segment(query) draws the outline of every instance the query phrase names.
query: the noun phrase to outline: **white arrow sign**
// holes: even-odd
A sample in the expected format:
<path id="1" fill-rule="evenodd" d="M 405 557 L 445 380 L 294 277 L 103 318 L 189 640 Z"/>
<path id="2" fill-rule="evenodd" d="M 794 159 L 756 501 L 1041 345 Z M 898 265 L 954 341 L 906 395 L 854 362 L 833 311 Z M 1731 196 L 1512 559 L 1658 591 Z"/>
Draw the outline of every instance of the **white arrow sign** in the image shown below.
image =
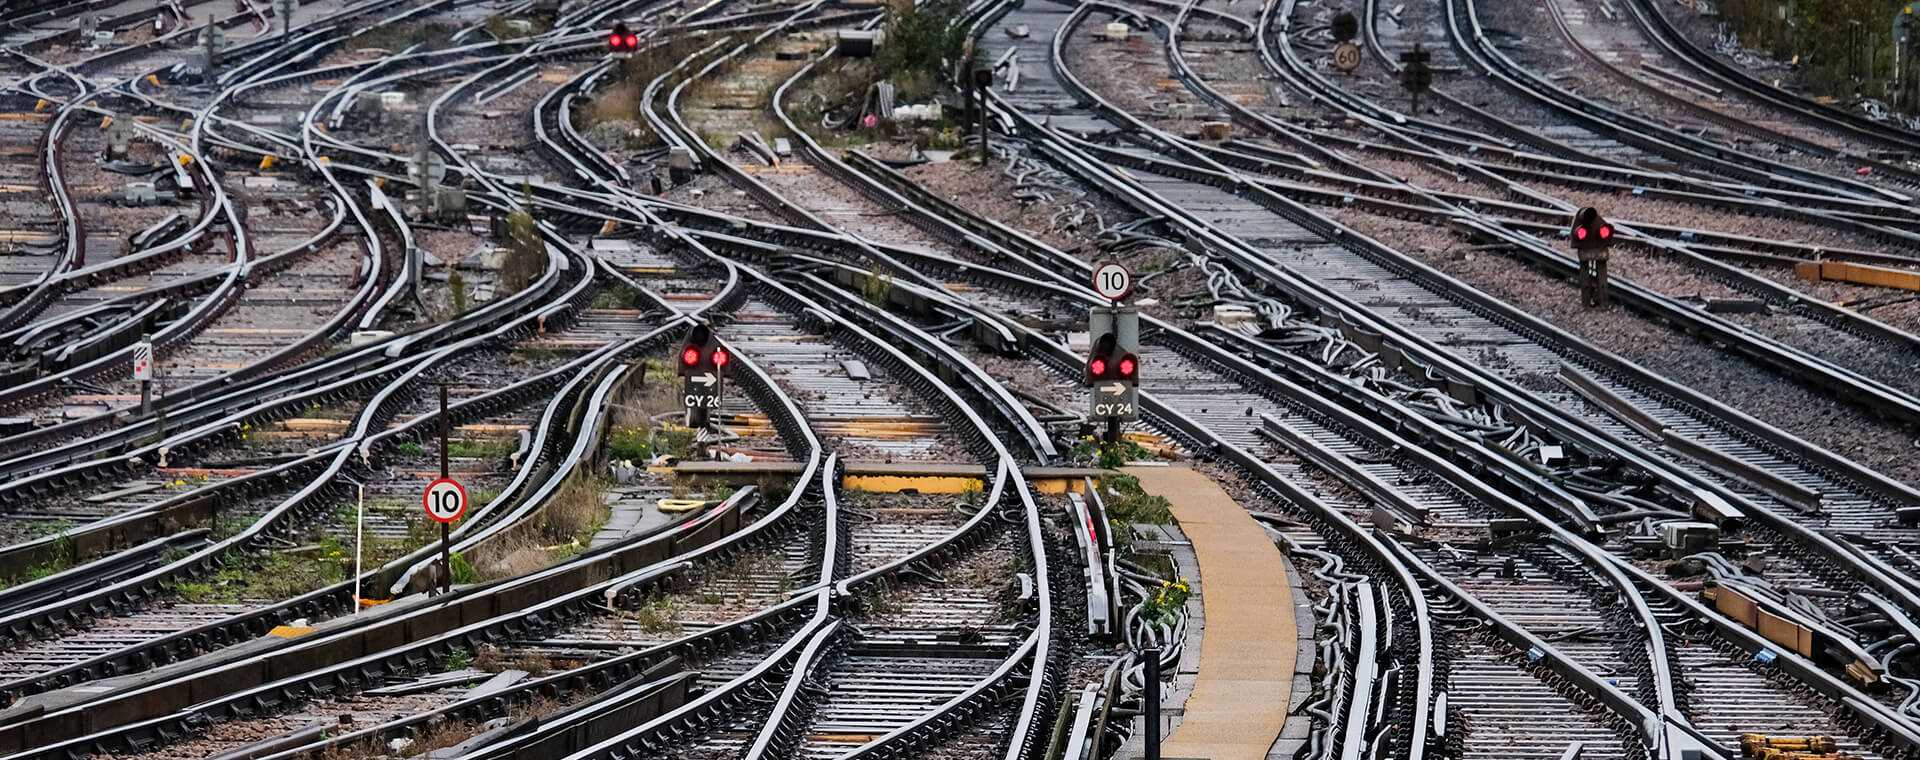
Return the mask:
<path id="1" fill-rule="evenodd" d="M 1109 394 L 1118 394 L 1124 392 L 1128 386 L 1120 382 L 1115 382 L 1099 388 L 1102 392 Z"/>
<path id="2" fill-rule="evenodd" d="M 715 385 L 718 379 L 713 373 L 704 373 L 700 375 L 692 376 L 690 380 L 699 385 L 706 387 L 711 387 Z"/>

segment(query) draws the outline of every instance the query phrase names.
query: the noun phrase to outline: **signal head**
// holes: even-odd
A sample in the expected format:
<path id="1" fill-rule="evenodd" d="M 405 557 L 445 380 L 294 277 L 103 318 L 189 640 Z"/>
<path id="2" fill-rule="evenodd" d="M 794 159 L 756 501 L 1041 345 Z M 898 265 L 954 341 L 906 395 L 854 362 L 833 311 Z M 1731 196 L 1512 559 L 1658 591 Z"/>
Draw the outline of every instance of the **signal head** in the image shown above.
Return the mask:
<path id="1" fill-rule="evenodd" d="M 1605 221 L 1602 215 L 1594 207 L 1582 207 L 1574 215 L 1569 234 L 1574 248 L 1584 250 L 1610 246 L 1615 232 L 1611 224 Z"/>

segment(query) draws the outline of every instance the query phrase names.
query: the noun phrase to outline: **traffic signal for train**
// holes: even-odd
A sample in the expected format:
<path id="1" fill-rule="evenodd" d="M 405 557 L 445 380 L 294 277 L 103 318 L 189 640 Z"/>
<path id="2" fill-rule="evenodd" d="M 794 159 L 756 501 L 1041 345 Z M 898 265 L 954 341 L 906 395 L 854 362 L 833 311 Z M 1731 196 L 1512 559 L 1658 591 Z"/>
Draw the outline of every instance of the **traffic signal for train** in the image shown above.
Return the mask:
<path id="1" fill-rule="evenodd" d="M 637 51 L 639 43 L 639 37 L 624 23 L 616 23 L 608 36 L 608 48 L 615 53 L 631 53 Z"/>
<path id="2" fill-rule="evenodd" d="M 1115 332 L 1106 332 L 1094 341 L 1087 366 L 1087 384 L 1097 386 L 1104 383 L 1121 382 L 1131 387 L 1138 387 L 1139 357 L 1123 348 Z"/>
<path id="3" fill-rule="evenodd" d="M 718 344 L 709 326 L 702 324 L 690 328 L 684 340 L 678 363 L 679 376 L 694 377 L 704 375 L 722 377 L 731 358 L 726 348 Z"/>
<path id="4" fill-rule="evenodd" d="M 1602 217 L 1594 207 L 1584 207 L 1575 214 L 1569 235 L 1575 250 L 1587 250 L 1605 248 L 1613 243 L 1615 235 L 1614 227 Z"/>

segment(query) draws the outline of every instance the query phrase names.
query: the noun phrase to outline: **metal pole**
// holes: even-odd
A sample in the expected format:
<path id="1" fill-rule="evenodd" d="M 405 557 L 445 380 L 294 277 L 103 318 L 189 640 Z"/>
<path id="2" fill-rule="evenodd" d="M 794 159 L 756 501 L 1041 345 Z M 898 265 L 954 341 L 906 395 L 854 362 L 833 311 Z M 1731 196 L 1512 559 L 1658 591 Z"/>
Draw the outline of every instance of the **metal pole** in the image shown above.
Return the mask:
<path id="1" fill-rule="evenodd" d="M 987 92 L 989 86 L 982 86 L 975 83 L 979 99 L 978 108 L 980 147 L 980 165 L 984 166 L 988 163 L 989 143 Z"/>
<path id="2" fill-rule="evenodd" d="M 439 386 L 440 477 L 445 478 L 449 476 L 449 456 L 450 420 L 447 412 L 448 402 L 448 385 L 442 381 Z M 440 580 L 442 593 L 451 592 L 450 523 L 440 522 L 441 540 L 441 562 L 443 570 Z"/>
<path id="3" fill-rule="evenodd" d="M 140 416 L 145 417 L 151 414 L 152 404 L 152 381 L 149 379 L 144 379 L 140 381 L 141 394 L 140 411 Z"/>
<path id="4" fill-rule="evenodd" d="M 1161 701 L 1159 692 L 1160 676 L 1159 648 L 1149 647 L 1142 650 L 1144 670 L 1143 706 L 1145 710 L 1144 727 L 1144 747 L 1146 760 L 1160 760 Z"/>
<path id="5" fill-rule="evenodd" d="M 354 570 L 353 614 L 357 614 L 361 607 L 361 578 L 363 558 L 363 538 L 365 490 L 364 484 L 359 484 L 356 514 L 356 533 Z"/>

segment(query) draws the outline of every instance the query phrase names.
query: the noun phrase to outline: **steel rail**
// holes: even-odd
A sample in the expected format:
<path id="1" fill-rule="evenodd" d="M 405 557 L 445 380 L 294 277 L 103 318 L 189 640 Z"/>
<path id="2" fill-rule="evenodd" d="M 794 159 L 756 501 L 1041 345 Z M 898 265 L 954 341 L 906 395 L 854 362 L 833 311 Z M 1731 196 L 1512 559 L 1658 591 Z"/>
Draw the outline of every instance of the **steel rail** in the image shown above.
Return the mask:
<path id="1" fill-rule="evenodd" d="M 1180 214 L 1176 211 L 1168 211 L 1167 207 L 1155 205 L 1145 196 L 1139 194 L 1144 191 L 1136 189 L 1128 189 L 1123 185 L 1113 184 L 1111 180 L 1106 180 L 1092 166 L 1083 164 L 1075 165 L 1071 154 L 1057 153 L 1055 156 L 1075 167 L 1076 172 L 1091 178 L 1097 184 L 1102 184 L 1125 198 L 1132 197 L 1149 203 L 1150 213 L 1168 213 L 1178 220 Z M 1270 273 L 1261 275 L 1264 278 L 1274 278 L 1278 281 L 1287 279 L 1281 270 L 1259 262 L 1257 258 L 1248 258 L 1242 263 L 1257 271 L 1264 269 Z M 1366 241 L 1353 235 L 1342 228 L 1335 238 L 1345 240 L 1351 245 L 1367 244 L 1371 246 L 1371 241 Z M 1898 725 L 1900 721 L 1891 718 L 1883 713 L 1873 713 L 1869 707 L 1869 719 L 1884 722 L 1892 721 L 1889 725 Z M 1826 682 L 1827 686 L 1843 692 L 1851 689 L 1829 678 Z M 1195 228 L 1196 232 L 1204 237 L 1212 237 L 1217 240 L 1224 241 L 1217 233 L 1208 232 L 1203 228 Z M 1394 334 L 1394 329 L 1389 325 L 1374 325 L 1368 329 L 1384 330 L 1386 334 Z M 1352 309 L 1347 313 L 1359 315 L 1351 318 L 1365 318 L 1364 312 L 1353 306 L 1348 305 L 1347 309 Z M 1318 221 L 1308 225 L 1310 229 L 1324 228 L 1331 223 Z M 1323 296 L 1318 296 L 1314 298 L 1332 298 L 1336 304 L 1341 300 L 1334 294 L 1328 293 Z M 1306 292 L 1311 292 L 1317 289 L 1303 283 Z M 1416 346 L 1422 341 L 1416 337 L 1410 338 Z M 1016 113 L 1016 117 L 1025 118 Z M 1440 365 L 1445 365 L 1444 360 Z M 1463 375 L 1452 375 L 1458 377 Z M 1039 130 L 1044 134 L 1044 130 Z"/>

